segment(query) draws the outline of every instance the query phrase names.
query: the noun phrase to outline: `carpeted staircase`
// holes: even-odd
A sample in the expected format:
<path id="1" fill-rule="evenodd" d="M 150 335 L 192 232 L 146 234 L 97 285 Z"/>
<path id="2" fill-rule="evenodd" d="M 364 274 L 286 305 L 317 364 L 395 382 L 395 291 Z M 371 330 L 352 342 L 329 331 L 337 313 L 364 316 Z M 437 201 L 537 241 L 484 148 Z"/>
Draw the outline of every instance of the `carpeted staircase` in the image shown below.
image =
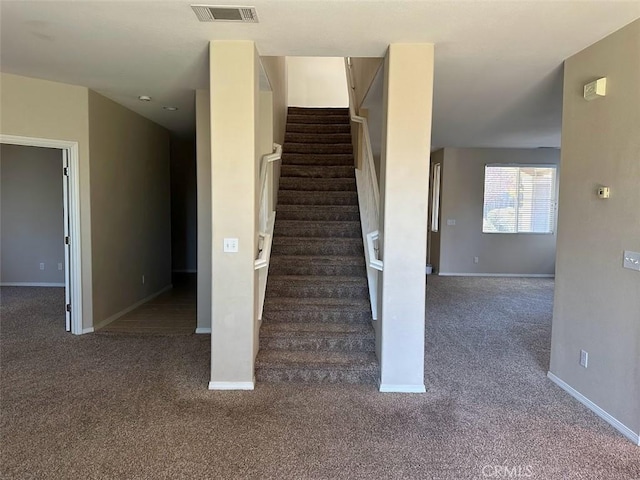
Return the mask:
<path id="1" fill-rule="evenodd" d="M 375 352 L 375 338 L 372 324 L 355 178 L 348 109 L 302 108 L 290 107 L 282 159 L 279 197 L 260 338 L 260 349 L 256 362 L 256 381 L 284 382 L 376 383 L 380 374 Z"/>

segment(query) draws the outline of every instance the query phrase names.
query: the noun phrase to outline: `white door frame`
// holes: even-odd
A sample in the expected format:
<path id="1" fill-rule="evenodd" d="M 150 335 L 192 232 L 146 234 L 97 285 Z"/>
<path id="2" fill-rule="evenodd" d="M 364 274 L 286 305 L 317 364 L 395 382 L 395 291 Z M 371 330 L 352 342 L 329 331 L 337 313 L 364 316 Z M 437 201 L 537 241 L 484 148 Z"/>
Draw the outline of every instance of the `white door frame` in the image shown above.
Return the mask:
<path id="1" fill-rule="evenodd" d="M 71 309 L 71 333 L 77 335 L 83 334 L 82 321 L 82 270 L 81 241 L 80 214 L 79 154 L 78 142 L 39 138 L 0 134 L 0 143 L 5 144 L 62 149 L 66 151 L 69 165 L 69 231 L 71 240 L 70 249 L 71 264 L 70 273 L 71 278 L 65 279 L 65 283 L 70 283 Z"/>

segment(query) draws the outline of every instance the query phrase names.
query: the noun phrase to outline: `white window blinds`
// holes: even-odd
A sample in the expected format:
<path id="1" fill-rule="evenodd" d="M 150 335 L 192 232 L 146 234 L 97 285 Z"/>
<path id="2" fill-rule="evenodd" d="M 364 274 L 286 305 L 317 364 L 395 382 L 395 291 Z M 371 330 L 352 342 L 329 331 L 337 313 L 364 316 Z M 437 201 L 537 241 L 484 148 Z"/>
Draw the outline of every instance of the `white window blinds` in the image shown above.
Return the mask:
<path id="1" fill-rule="evenodd" d="M 553 233 L 555 226 L 556 198 L 556 166 L 533 166 L 487 165 L 485 171 L 483 220 L 483 233 Z"/>

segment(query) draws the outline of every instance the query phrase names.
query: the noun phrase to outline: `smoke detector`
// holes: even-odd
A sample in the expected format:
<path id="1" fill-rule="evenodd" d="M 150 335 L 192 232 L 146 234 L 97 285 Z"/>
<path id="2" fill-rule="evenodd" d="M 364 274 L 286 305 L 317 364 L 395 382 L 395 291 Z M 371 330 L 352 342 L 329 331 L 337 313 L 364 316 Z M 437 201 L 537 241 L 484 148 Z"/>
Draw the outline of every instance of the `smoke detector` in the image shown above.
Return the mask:
<path id="1" fill-rule="evenodd" d="M 255 7 L 239 6 L 225 6 L 203 5 L 191 5 L 191 7 L 200 21 L 203 22 L 227 22 L 250 23 L 258 23 L 258 19 Z"/>

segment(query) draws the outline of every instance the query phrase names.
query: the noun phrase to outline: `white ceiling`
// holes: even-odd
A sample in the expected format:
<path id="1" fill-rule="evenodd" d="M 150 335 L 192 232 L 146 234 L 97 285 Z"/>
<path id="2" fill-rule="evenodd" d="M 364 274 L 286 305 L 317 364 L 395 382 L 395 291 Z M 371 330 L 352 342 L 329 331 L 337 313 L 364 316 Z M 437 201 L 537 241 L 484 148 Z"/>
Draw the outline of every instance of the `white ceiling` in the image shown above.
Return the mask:
<path id="1" fill-rule="evenodd" d="M 259 24 L 199 23 L 187 2 L 163 1 L 0 1 L 1 71 L 87 86 L 178 133 L 194 131 L 194 88 L 206 88 L 208 75 L 208 41 L 219 39 L 254 39 L 261 56 L 383 56 L 389 42 L 430 42 L 436 45 L 433 139 L 434 146 L 560 146 L 562 60 L 640 17 L 640 1 L 443 1 L 397 0 L 375 1 L 345 0 L 268 0 L 211 2 L 228 5 L 254 5 L 257 9 Z M 151 95 L 155 101 L 143 104 L 136 99 L 141 94 Z M 179 106 L 177 113 L 163 110 L 162 105 Z M 594 78 L 607 72 L 593 72 Z"/>

